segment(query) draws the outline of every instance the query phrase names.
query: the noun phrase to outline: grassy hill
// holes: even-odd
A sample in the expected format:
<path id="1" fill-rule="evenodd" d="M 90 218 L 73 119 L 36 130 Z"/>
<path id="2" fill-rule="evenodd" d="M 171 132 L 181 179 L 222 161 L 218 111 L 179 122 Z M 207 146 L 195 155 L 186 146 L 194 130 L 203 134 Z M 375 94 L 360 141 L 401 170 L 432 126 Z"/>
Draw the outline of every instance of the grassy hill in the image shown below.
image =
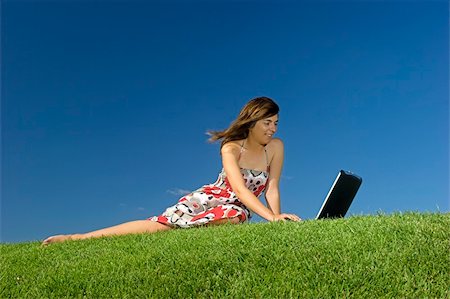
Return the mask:
<path id="1" fill-rule="evenodd" d="M 92 298 L 203 298 L 207 297 L 258 298 L 390 298 L 394 297 L 421 298 L 450 298 L 450 214 L 431 214 L 407 213 L 401 214 L 370 216 L 354 216 L 346 219 L 316 221 L 230 225 L 164 232 L 151 235 L 136 235 L 71 242 L 41 247 L 39 242 L 15 244 L 1 244 L 0 298 L 41 298 L 83 297 Z"/>

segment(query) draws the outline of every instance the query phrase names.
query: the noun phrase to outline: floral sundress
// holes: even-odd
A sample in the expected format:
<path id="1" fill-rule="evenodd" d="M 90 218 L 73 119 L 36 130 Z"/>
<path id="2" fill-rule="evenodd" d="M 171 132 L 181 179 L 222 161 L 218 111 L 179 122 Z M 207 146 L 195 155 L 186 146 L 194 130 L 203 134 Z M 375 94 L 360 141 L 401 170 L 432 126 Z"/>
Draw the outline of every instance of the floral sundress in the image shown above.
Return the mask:
<path id="1" fill-rule="evenodd" d="M 188 228 L 207 224 L 212 221 L 223 219 L 229 219 L 237 217 L 241 223 L 249 220 L 252 216 L 252 212 L 241 202 L 233 191 L 223 168 L 215 183 L 205 185 L 189 194 L 179 199 L 178 203 L 168 208 L 160 215 L 149 218 L 149 220 L 158 222 L 173 227 Z M 240 170 L 246 186 L 258 199 L 264 191 L 266 187 L 269 175 L 269 167 L 267 159 L 267 150 L 266 152 L 267 171 L 260 171 L 241 168 Z M 242 154 L 244 144 L 241 144 L 241 152 Z"/>

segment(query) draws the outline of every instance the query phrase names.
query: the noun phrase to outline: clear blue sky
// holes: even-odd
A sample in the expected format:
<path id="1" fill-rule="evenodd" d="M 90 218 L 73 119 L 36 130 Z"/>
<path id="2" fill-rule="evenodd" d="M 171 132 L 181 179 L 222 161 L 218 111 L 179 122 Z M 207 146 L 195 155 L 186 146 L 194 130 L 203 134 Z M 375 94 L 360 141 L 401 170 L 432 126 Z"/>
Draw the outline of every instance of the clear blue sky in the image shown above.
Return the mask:
<path id="1" fill-rule="evenodd" d="M 278 137 L 285 141 L 285 162 L 281 185 L 282 209 L 308 219 L 314 218 L 339 169 L 351 170 L 363 177 L 363 184 L 349 211 L 349 215 L 404 211 L 449 212 L 449 10 L 447 1 L 343 1 L 335 2 L 173 1 L 167 3 L 150 1 L 19 1 L 2 0 L 1 37 L 2 184 L 1 189 L 1 242 L 16 242 L 37 240 L 53 234 L 83 232 L 158 214 L 177 201 L 181 193 L 215 181 L 220 170 L 219 144 L 207 144 L 206 130 L 226 128 L 249 98 L 264 95 L 274 98 L 281 107 Z"/>

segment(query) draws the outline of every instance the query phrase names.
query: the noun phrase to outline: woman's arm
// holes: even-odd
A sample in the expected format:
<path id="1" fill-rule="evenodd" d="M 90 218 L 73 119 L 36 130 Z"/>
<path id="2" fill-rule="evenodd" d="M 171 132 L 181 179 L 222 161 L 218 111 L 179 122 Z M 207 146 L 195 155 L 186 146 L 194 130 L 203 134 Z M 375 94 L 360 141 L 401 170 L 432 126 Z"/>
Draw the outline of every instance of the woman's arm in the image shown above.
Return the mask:
<path id="1" fill-rule="evenodd" d="M 281 213 L 280 202 L 279 183 L 283 164 L 284 158 L 284 146 L 282 141 L 278 138 L 274 138 L 270 144 L 270 150 L 273 154 L 270 164 L 270 168 L 269 179 L 266 189 L 265 196 L 267 204 L 270 210 L 276 215 Z"/>
<path id="2" fill-rule="evenodd" d="M 247 207 L 260 216 L 265 219 L 269 221 L 274 221 L 274 213 L 261 202 L 246 186 L 239 167 L 238 163 L 238 159 L 240 151 L 240 146 L 231 142 L 224 145 L 221 150 L 223 166 L 232 189 L 241 202 Z"/>

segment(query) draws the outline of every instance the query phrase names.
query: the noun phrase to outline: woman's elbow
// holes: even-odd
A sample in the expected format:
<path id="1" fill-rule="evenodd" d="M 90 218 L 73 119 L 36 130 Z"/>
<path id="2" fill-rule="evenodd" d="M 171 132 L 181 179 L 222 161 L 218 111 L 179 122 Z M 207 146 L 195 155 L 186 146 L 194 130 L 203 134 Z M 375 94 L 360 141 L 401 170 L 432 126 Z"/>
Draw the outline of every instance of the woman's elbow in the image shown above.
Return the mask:
<path id="1" fill-rule="evenodd" d="M 268 190 L 265 194 L 266 199 L 274 199 L 279 198 L 279 191 L 277 190 L 271 189 L 273 190 Z"/>

